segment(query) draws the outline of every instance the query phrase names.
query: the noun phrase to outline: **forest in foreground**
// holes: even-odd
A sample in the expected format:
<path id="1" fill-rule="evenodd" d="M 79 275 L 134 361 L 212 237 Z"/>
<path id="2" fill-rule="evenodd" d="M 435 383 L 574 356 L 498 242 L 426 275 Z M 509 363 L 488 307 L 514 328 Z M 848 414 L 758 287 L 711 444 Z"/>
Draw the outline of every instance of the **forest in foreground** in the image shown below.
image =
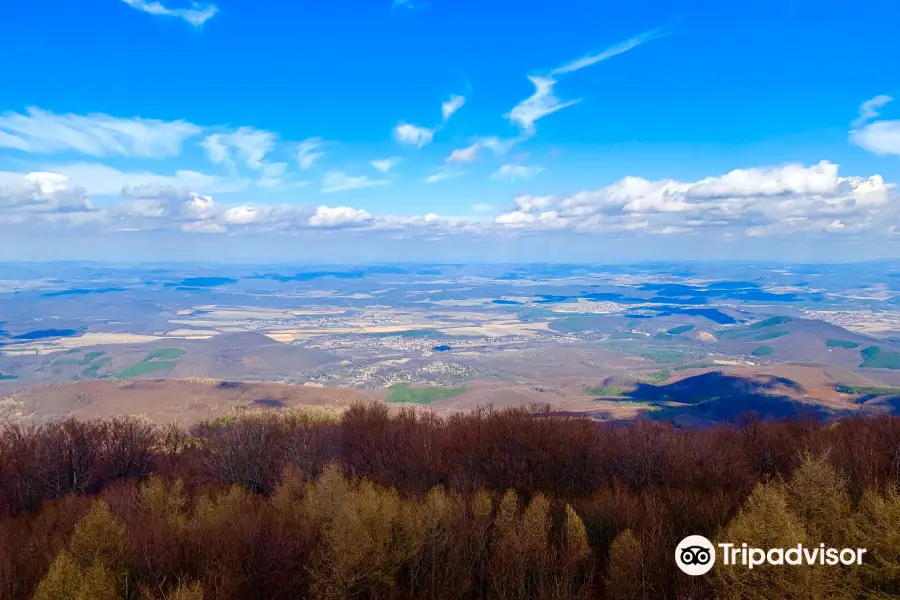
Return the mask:
<path id="1" fill-rule="evenodd" d="M 186 428 L 154 426 L 135 417 L 93 422 L 66 421 L 37 427 L 7 424 L 0 435 L 0 599 L 152 600 L 325 599 L 519 599 L 892 598 L 900 593 L 900 418 L 887 416 L 849 419 L 833 425 L 810 421 L 761 422 L 748 415 L 739 424 L 692 430 L 658 422 L 602 423 L 576 417 L 542 416 L 539 409 L 484 410 L 443 418 L 413 410 L 390 416 L 383 405 L 364 404 L 338 414 L 304 410 L 252 413 Z M 760 567 L 750 570 L 719 565 L 703 577 L 689 577 L 677 569 L 673 553 L 680 539 L 693 534 L 765 548 L 803 545 L 867 548 L 863 566 Z"/>

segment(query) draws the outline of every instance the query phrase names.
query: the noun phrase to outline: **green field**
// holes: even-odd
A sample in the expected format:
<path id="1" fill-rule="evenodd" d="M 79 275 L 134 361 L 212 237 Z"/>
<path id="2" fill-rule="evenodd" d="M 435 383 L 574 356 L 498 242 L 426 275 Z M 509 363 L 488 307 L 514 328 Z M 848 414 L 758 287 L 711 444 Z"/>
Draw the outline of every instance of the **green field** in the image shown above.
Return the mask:
<path id="1" fill-rule="evenodd" d="M 18 377 L 17 376 L 2 374 L 4 373 L 0 373 L 0 381 L 7 380 L 17 379 Z"/>
<path id="2" fill-rule="evenodd" d="M 758 335 L 758 331 L 743 327 L 737 328 L 725 329 L 714 332 L 717 337 L 721 339 L 740 339 L 750 337 L 754 335 Z"/>
<path id="3" fill-rule="evenodd" d="M 683 326 L 673 327 L 666 332 L 673 335 L 678 335 L 692 331 L 694 329 L 694 325 L 681 325 Z"/>
<path id="4" fill-rule="evenodd" d="M 689 350 L 687 347 L 678 345 L 664 345 L 652 346 L 635 344 L 631 344 L 623 342 L 608 342 L 599 344 L 600 347 L 608 349 L 618 354 L 626 356 L 631 356 L 644 358 L 659 363 L 672 363 L 682 361 Z"/>
<path id="5" fill-rule="evenodd" d="M 881 395 L 889 395 L 900 394 L 900 388 L 866 386 L 836 385 L 835 390 L 841 393 L 848 394 L 859 394 L 866 395 L 870 394 Z"/>
<path id="6" fill-rule="evenodd" d="M 767 340 L 774 339 L 785 336 L 790 333 L 786 331 L 771 331 L 758 335 L 754 336 L 753 339 L 759 341 L 763 341 Z"/>
<path id="7" fill-rule="evenodd" d="M 681 365 L 673 368 L 676 371 L 681 371 L 689 369 L 696 369 L 703 368 L 716 367 L 721 366 L 714 363 L 690 363 L 692 364 Z"/>
<path id="8" fill-rule="evenodd" d="M 428 386 L 420 388 L 414 388 L 408 383 L 403 382 L 392 385 L 389 388 L 391 392 L 385 401 L 391 403 L 409 403 L 426 405 L 439 400 L 456 396 L 465 392 L 468 388 L 464 387 L 452 388 L 441 386 Z"/>
<path id="9" fill-rule="evenodd" d="M 827 347 L 833 348 L 836 347 L 840 348 L 849 349 L 857 348 L 861 343 L 834 339 L 829 339 L 825 342 Z"/>
<path id="10" fill-rule="evenodd" d="M 577 316 L 568 316 L 561 318 L 557 318 L 551 321 L 548 327 L 552 330 L 562 333 L 572 333 L 590 331 L 609 326 L 609 318 L 585 315 L 586 316 L 579 315 Z M 520 320 L 525 321 L 526 319 L 522 318 L 520 313 Z M 557 312 L 552 314 L 556 316 Z"/>
<path id="11" fill-rule="evenodd" d="M 91 378 L 96 378 L 100 369 L 104 366 L 112 362 L 111 358 L 107 357 L 99 359 L 89 366 L 82 370 L 81 375 L 82 377 Z"/>
<path id="12" fill-rule="evenodd" d="M 781 330 L 777 331 L 769 331 L 760 333 L 758 330 L 793 321 L 794 319 L 787 317 L 773 317 L 744 327 L 720 330 L 715 333 L 721 339 L 735 339 L 752 338 L 760 341 L 768 339 L 772 339 L 786 335 L 788 335 L 788 331 Z"/>
<path id="13" fill-rule="evenodd" d="M 751 324 L 753 325 L 748 326 L 748 329 L 758 329 L 782 324 L 794 321 L 795 319 L 790 317 L 782 316 L 776 316 Z"/>
<path id="14" fill-rule="evenodd" d="M 759 346 L 752 351 L 751 354 L 758 357 L 768 356 L 773 353 L 773 349 L 771 346 L 763 345 L 764 346 Z"/>
<path id="15" fill-rule="evenodd" d="M 153 360 L 175 360 L 185 354 L 185 350 L 174 348 L 163 348 L 159 349 L 156 349 L 148 353 L 144 360 L 146 361 Z"/>
<path id="16" fill-rule="evenodd" d="M 634 377 L 636 381 L 643 383 L 658 384 L 665 381 L 671 377 L 671 373 L 668 368 L 656 371 L 636 373 Z"/>
<path id="17" fill-rule="evenodd" d="M 622 388 L 609 387 L 587 386 L 582 386 L 582 395 L 599 397 L 620 396 L 625 394 L 626 390 Z"/>
<path id="18" fill-rule="evenodd" d="M 127 379 L 136 378 L 150 373 L 167 370 L 173 367 L 176 363 L 177 358 L 181 357 L 186 351 L 174 348 L 163 348 L 151 351 L 140 361 L 114 374 L 114 377 L 121 379 Z"/>
<path id="19" fill-rule="evenodd" d="M 632 355 L 652 360 L 658 363 L 669 363 L 678 362 L 684 359 L 686 352 L 685 350 L 676 348 L 655 348 L 651 347 L 636 350 Z"/>
<path id="20" fill-rule="evenodd" d="M 892 351 L 886 351 L 876 346 L 870 346 L 860 351 L 863 362 L 858 366 L 872 368 L 883 368 L 895 370 L 900 369 L 900 353 Z"/>
<path id="21" fill-rule="evenodd" d="M 68 358 L 56 360 L 51 364 L 54 366 L 69 365 L 84 366 L 89 365 L 97 359 L 105 355 L 107 353 L 103 351 L 95 351 L 86 354 L 81 358 Z M 74 354 L 70 351 L 64 354 L 68 355 Z M 75 352 L 76 353 L 81 351 L 76 349 Z"/>

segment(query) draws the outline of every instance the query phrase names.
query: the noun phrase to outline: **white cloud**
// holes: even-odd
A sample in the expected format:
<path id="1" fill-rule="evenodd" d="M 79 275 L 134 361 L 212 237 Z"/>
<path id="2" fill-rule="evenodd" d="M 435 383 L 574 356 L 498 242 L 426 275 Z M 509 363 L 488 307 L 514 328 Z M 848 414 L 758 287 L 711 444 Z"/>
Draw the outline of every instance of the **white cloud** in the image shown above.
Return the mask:
<path id="1" fill-rule="evenodd" d="M 464 171 L 453 168 L 442 168 L 424 179 L 425 183 L 431 184 L 460 177 L 468 174 L 468 171 Z"/>
<path id="2" fill-rule="evenodd" d="M 442 116 L 444 121 L 446 121 L 465 104 L 467 98 L 457 95 L 452 95 L 449 100 L 442 103 Z"/>
<path id="3" fill-rule="evenodd" d="M 522 195 L 515 197 L 514 202 L 518 211 L 531 212 L 538 210 L 544 210 L 552 206 L 555 200 L 554 196 L 546 196 L 538 197 L 527 195 Z"/>
<path id="4" fill-rule="evenodd" d="M 249 206 L 238 206 L 225 210 L 222 216 L 222 220 L 230 224 L 246 225 L 258 221 L 260 217 L 260 212 L 255 207 Z"/>
<path id="5" fill-rule="evenodd" d="M 868 124 L 860 130 L 851 132 L 851 141 L 869 151 L 879 155 L 900 155 L 900 120 L 893 120 L 889 121 L 876 121 Z"/>
<path id="6" fill-rule="evenodd" d="M 139 219 L 164 219 L 179 223 L 211 220 L 219 213 L 212 196 L 187 191 L 187 189 L 163 185 L 144 185 L 122 189 L 122 202 L 109 211 L 111 217 Z"/>
<path id="7" fill-rule="evenodd" d="M 503 214 L 495 218 L 494 222 L 498 225 L 515 228 L 531 228 L 554 229 L 560 229 L 565 227 L 566 223 L 560 219 L 558 213 L 554 211 L 548 211 L 537 214 L 528 213 L 520 211 L 515 211 Z"/>
<path id="8" fill-rule="evenodd" d="M 471 146 L 463 149 L 458 149 L 453 151 L 450 156 L 445 159 L 445 162 L 449 164 L 458 163 L 470 163 L 477 160 L 477 154 L 481 144 L 476 143 Z"/>
<path id="9" fill-rule="evenodd" d="M 893 101 L 892 97 L 884 95 L 879 95 L 863 103 L 859 110 L 859 116 L 853 123 L 854 128 L 850 133 L 850 141 L 855 144 L 869 151 L 879 155 L 900 155 L 900 120 L 871 120 L 880 116 L 879 108 Z"/>
<path id="10" fill-rule="evenodd" d="M 399 143 L 407 145 L 413 145 L 420 148 L 428 144 L 433 140 L 434 134 L 434 130 L 416 126 L 402 122 L 394 129 L 394 134 L 395 138 Z"/>
<path id="11" fill-rule="evenodd" d="M 386 173 L 394 167 L 398 165 L 402 162 L 402 159 L 398 157 L 392 157 L 384 159 L 370 161 L 370 163 L 374 168 L 382 173 Z"/>
<path id="12" fill-rule="evenodd" d="M 654 30 L 639 35 L 618 44 L 612 46 L 597 54 L 586 56 L 551 70 L 545 75 L 532 75 L 527 77 L 535 87 L 535 92 L 529 97 L 519 103 L 508 113 L 504 117 L 518 125 L 526 135 L 533 135 L 535 131 L 534 123 L 542 118 L 560 110 L 577 104 L 582 100 L 563 101 L 554 95 L 553 89 L 558 80 L 558 76 L 567 74 L 588 67 L 634 48 L 648 41 L 664 35 L 660 30 Z"/>
<path id="13" fill-rule="evenodd" d="M 24 175 L 8 173 L 0 173 L 0 213 L 58 213 L 91 212 L 96 209 L 88 198 L 85 189 L 77 185 L 64 175 L 50 172 L 35 172 Z"/>
<path id="14" fill-rule="evenodd" d="M 900 216 L 892 185 L 884 182 L 882 176 L 860 177 L 839 177 L 837 165 L 823 161 L 809 167 L 793 164 L 776 167 L 743 169 L 689 183 L 672 180 L 651 181 L 637 177 L 626 177 L 602 189 L 584 191 L 565 197 L 517 196 L 515 209 L 501 216 L 497 224 L 540 226 L 546 225 L 535 215 L 555 213 L 551 225 L 555 228 L 561 223 L 574 229 L 646 230 L 651 233 L 671 233 L 691 231 L 706 227 L 747 227 L 757 235 L 821 230 L 849 232 L 894 221 Z"/>
<path id="15" fill-rule="evenodd" d="M 522 138 L 513 138 L 502 140 L 495 136 L 476 139 L 476 143 L 483 147 L 488 148 L 498 155 L 502 155 L 509 151 L 514 145 L 522 141 Z"/>
<path id="16" fill-rule="evenodd" d="M 240 159 L 247 168 L 258 170 L 264 167 L 262 160 L 274 147 L 276 138 L 274 133 L 249 127 L 242 127 L 235 131 L 228 133 L 218 133 L 207 136 L 201 144 L 206 151 L 208 159 L 215 164 L 234 164 L 234 158 Z"/>
<path id="17" fill-rule="evenodd" d="M 860 105 L 858 118 L 853 122 L 852 126 L 856 128 L 873 119 L 880 116 L 879 108 L 893 101 L 893 97 L 886 95 L 878 95 L 864 102 Z"/>
<path id="18" fill-rule="evenodd" d="M 26 226 L 43 224 L 49 227 L 97 227 L 98 233 L 107 230 L 130 231 L 159 230 L 224 233 L 298 232 L 315 228 L 349 228 L 394 232 L 398 235 L 439 236 L 453 234 L 516 235 L 520 232 L 567 230 L 587 235 L 609 233 L 625 235 L 690 235 L 700 233 L 733 239 L 745 236 L 851 236 L 865 233 L 872 239 L 897 232 L 900 221 L 900 202 L 895 187 L 880 176 L 841 176 L 837 165 L 826 161 L 807 166 L 795 164 L 742 169 L 685 183 L 673 179 L 651 180 L 629 175 L 603 188 L 556 196 L 518 195 L 508 209 L 499 213 L 489 204 L 474 205 L 469 216 L 446 216 L 427 211 L 419 215 L 373 215 L 365 210 L 348 206 L 275 205 L 245 202 L 237 205 L 218 205 L 206 184 L 222 185 L 222 181 L 185 178 L 151 179 L 148 184 L 125 186 L 117 203 L 92 204 L 89 189 L 70 173 L 49 171 L 26 174 L 0 172 L 0 224 Z M 361 185 L 361 179 L 331 172 L 333 188 L 348 189 Z M 431 177 L 435 181 L 464 174 L 446 167 Z"/>
<path id="19" fill-rule="evenodd" d="M 65 175 L 85 188 L 89 195 L 108 195 L 119 194 L 123 188 L 147 185 L 158 185 L 205 190 L 211 193 L 236 192 L 246 189 L 252 182 L 247 178 L 226 178 L 188 170 L 176 171 L 174 175 L 165 175 L 149 172 L 131 172 L 121 171 L 105 165 L 89 163 L 75 163 L 64 165 L 53 166 L 48 170 Z"/>
<path id="20" fill-rule="evenodd" d="M 492 174 L 492 179 L 509 181 L 520 180 L 526 180 L 543 171 L 544 169 L 540 167 L 509 164 L 505 164 Z"/>
<path id="21" fill-rule="evenodd" d="M 35 108 L 28 108 L 25 114 L 10 112 L 0 114 L 0 146 L 26 152 L 48 154 L 62 152 L 74 152 L 99 157 L 116 155 L 130 157 L 162 159 L 180 154 L 183 142 L 201 131 L 198 126 L 184 121 L 169 122 L 149 119 L 122 119 L 102 114 L 80 115 L 67 114 L 61 115 Z"/>
<path id="22" fill-rule="evenodd" d="M 535 87 L 535 93 L 517 105 L 504 117 L 519 125 L 522 130 L 529 135 L 535 133 L 534 123 L 538 120 L 557 111 L 580 102 L 580 99 L 566 102 L 562 101 L 553 94 L 553 90 L 556 80 L 548 77 L 527 76 Z"/>
<path id="23" fill-rule="evenodd" d="M 325 144 L 321 137 L 313 137 L 305 140 L 298 145 L 298 165 L 303 170 L 309 170 L 317 160 L 325 155 L 323 152 L 314 152 Z"/>
<path id="24" fill-rule="evenodd" d="M 317 227 L 338 227 L 352 225 L 362 225 L 373 218 L 367 211 L 348 207 L 337 207 L 319 206 L 314 215 L 310 216 L 308 221 L 310 226 Z"/>
<path id="25" fill-rule="evenodd" d="M 706 178 L 690 186 L 687 192 L 688 196 L 700 198 L 739 196 L 763 196 L 787 194 L 824 194 L 834 190 L 840 179 L 838 175 L 838 165 L 826 161 L 822 161 L 815 165 L 808 167 L 798 164 L 790 164 L 780 167 L 737 169 L 718 177 Z"/>
<path id="26" fill-rule="evenodd" d="M 168 8 L 159 2 L 144 0 L 123 0 L 123 2 L 136 9 L 153 15 L 160 16 L 176 17 L 184 20 L 195 27 L 199 27 L 217 14 L 218 10 L 217 6 L 210 4 L 211 5 L 202 6 L 196 3 L 192 3 L 191 8 Z"/>
<path id="27" fill-rule="evenodd" d="M 223 233 L 227 231 L 226 227 L 217 223 L 205 222 L 199 221 L 201 222 L 190 222 L 182 224 L 180 227 L 182 231 L 190 233 Z"/>
<path id="28" fill-rule="evenodd" d="M 272 163 L 263 168 L 261 178 L 257 181 L 257 185 L 261 187 L 275 187 L 282 184 L 284 175 L 287 169 L 288 165 L 287 163 Z"/>
<path id="29" fill-rule="evenodd" d="M 324 176 L 322 187 L 322 193 L 328 193 L 356 189 L 367 188 L 376 186 L 387 185 L 389 182 L 385 180 L 373 180 L 365 176 L 352 177 L 342 172 L 329 172 Z"/>
<path id="30" fill-rule="evenodd" d="M 632 49 L 646 42 L 666 35 L 665 31 L 657 29 L 645 32 L 622 42 L 609 47 L 597 54 L 586 56 L 556 68 L 548 74 L 552 77 L 569 73 L 591 66 L 597 63 L 608 59 Z"/>
<path id="31" fill-rule="evenodd" d="M 484 231 L 485 223 L 483 218 L 477 217 L 442 216 L 432 212 L 424 215 L 408 216 L 390 216 L 377 218 L 372 221 L 370 228 L 377 231 L 395 231 L 404 234 L 419 234 L 436 235 L 460 233 L 476 233 Z"/>

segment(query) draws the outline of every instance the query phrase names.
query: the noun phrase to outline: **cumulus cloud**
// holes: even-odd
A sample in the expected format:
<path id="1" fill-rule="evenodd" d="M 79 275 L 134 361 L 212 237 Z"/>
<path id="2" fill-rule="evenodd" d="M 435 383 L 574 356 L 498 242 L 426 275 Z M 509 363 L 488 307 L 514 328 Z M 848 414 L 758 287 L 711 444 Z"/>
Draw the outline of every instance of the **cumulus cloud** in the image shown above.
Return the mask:
<path id="1" fill-rule="evenodd" d="M 354 177 L 342 172 L 329 172 L 324 176 L 322 187 L 322 193 L 328 193 L 386 185 L 390 182 L 386 180 L 374 180 L 370 179 L 366 176 L 360 176 Z"/>
<path id="2" fill-rule="evenodd" d="M 520 195 L 514 198 L 514 202 L 517 210 L 528 213 L 535 211 L 544 210 L 552 206 L 555 200 L 554 196 L 543 196 L 539 197 L 527 195 Z"/>
<path id="3" fill-rule="evenodd" d="M 837 164 L 823 161 L 811 166 L 792 164 L 776 167 L 738 169 L 720 176 L 710 177 L 694 182 L 667 180 L 652 181 L 637 177 L 626 177 L 602 189 L 584 191 L 565 197 L 517 196 L 514 210 L 500 216 L 496 222 L 501 225 L 566 227 L 577 229 L 645 230 L 652 233 L 680 233 L 708 227 L 744 227 L 758 235 L 764 234 L 822 230 L 833 231 L 858 231 L 860 227 L 874 226 L 879 219 L 889 221 L 897 218 L 897 205 L 892 184 L 886 184 L 881 176 L 859 177 L 839 177 Z"/>
<path id="4" fill-rule="evenodd" d="M 144 219 L 166 219 L 182 223 L 189 222 L 210 220 L 217 215 L 217 208 L 211 196 L 188 191 L 187 189 L 163 185 L 145 185 L 122 189 L 122 202 L 110 210 L 112 217 Z"/>
<path id="5" fill-rule="evenodd" d="M 95 208 L 88 198 L 85 189 L 75 184 L 65 175 L 47 172 L 34 172 L 23 176 L 10 173 L 0 173 L 0 213 L 65 213 L 94 212 Z"/>
<path id="6" fill-rule="evenodd" d="M 694 181 L 650 180 L 630 175 L 600 189 L 590 189 L 567 195 L 518 195 L 506 209 L 497 212 L 488 204 L 472 206 L 469 216 L 448 216 L 429 212 L 414 216 L 372 215 L 366 210 L 350 206 L 271 205 L 245 202 L 234 205 L 219 205 L 206 189 L 157 183 L 127 186 L 122 192 L 118 203 L 93 204 L 85 187 L 73 176 L 55 171 L 21 174 L 0 172 L 0 223 L 46 223 L 50 226 L 96 226 L 99 230 L 137 231 L 159 229 L 198 233 L 257 233 L 349 228 L 393 232 L 397 235 L 516 235 L 544 231 L 571 231 L 589 235 L 612 233 L 635 235 L 688 235 L 703 231 L 734 239 L 740 236 L 804 236 L 891 235 L 899 231 L 900 212 L 894 184 L 886 183 L 880 175 L 842 176 L 837 165 L 824 161 L 806 166 L 797 164 L 739 169 Z M 360 185 L 360 179 L 332 172 L 332 186 L 344 189 Z M 462 173 L 446 168 L 431 177 L 435 181 Z"/>
<path id="7" fill-rule="evenodd" d="M 512 211 L 514 212 L 505 213 L 495 218 L 494 222 L 499 225 L 514 228 L 527 228 L 558 229 L 565 228 L 566 222 L 560 219 L 557 211 L 550 211 L 542 212 L 537 214 L 520 211 Z"/>
<path id="8" fill-rule="evenodd" d="M 370 161 L 371 166 L 382 173 L 386 173 L 394 167 L 398 165 L 402 162 L 402 159 L 398 157 L 392 157 L 384 159 Z"/>
<path id="9" fill-rule="evenodd" d="M 324 145 L 322 138 L 318 137 L 313 137 L 305 140 L 298 145 L 298 165 L 303 170 L 309 170 L 317 160 L 325 155 L 323 152 L 315 152 Z"/>
<path id="10" fill-rule="evenodd" d="M 586 56 L 551 70 L 545 75 L 531 75 L 527 77 L 535 88 L 535 92 L 517 105 L 503 117 L 518 125 L 525 135 L 534 135 L 536 121 L 555 112 L 579 103 L 580 99 L 563 101 L 554 94 L 554 87 L 560 76 L 580 70 L 623 53 L 664 34 L 661 30 L 653 30 L 614 45 L 597 54 Z"/>
<path id="11" fill-rule="evenodd" d="M 180 18 L 184 20 L 195 27 L 199 27 L 212 18 L 217 14 L 218 10 L 217 6 L 213 4 L 202 6 L 197 3 L 192 3 L 190 8 L 168 8 L 161 3 L 156 1 L 140 0 L 121 0 L 133 8 L 153 15 Z"/>
<path id="12" fill-rule="evenodd" d="M 227 228 L 220 224 L 209 222 L 204 222 L 191 222 L 182 224 L 180 228 L 182 231 L 190 233 L 205 233 L 209 234 L 216 233 L 223 233 L 227 231 Z"/>
<path id="13" fill-rule="evenodd" d="M 815 165 L 808 167 L 798 164 L 790 164 L 780 167 L 737 169 L 718 177 L 709 177 L 694 183 L 688 190 L 689 197 L 706 198 L 740 196 L 766 196 L 788 194 L 825 194 L 835 189 L 840 180 L 837 165 L 824 160 Z"/>
<path id="14" fill-rule="evenodd" d="M 450 164 L 455 163 L 470 163 L 476 161 L 480 144 L 476 143 L 466 148 L 454 150 L 445 160 L 445 162 Z"/>
<path id="15" fill-rule="evenodd" d="M 309 225 L 315 227 L 338 227 L 352 225 L 361 225 L 371 220 L 372 216 L 366 211 L 349 207 L 337 207 L 319 206 L 316 210 L 315 214 L 309 217 Z"/>
<path id="16" fill-rule="evenodd" d="M 493 173 L 492 179 L 497 180 L 505 181 L 526 180 L 543 171 L 543 168 L 535 166 L 527 166 L 510 164 L 506 164 L 501 166 L 498 170 Z"/>
<path id="17" fill-rule="evenodd" d="M 860 130 L 851 132 L 851 141 L 869 151 L 879 155 L 900 155 L 900 120 L 893 120 L 889 121 L 876 121 L 868 124 Z"/>
<path id="18" fill-rule="evenodd" d="M 401 122 L 394 130 L 394 137 L 401 144 L 414 146 L 420 148 L 432 142 L 435 133 L 433 129 L 429 129 Z"/>
<path id="19" fill-rule="evenodd" d="M 45 153 L 74 152 L 98 157 L 117 156 L 160 159 L 180 154 L 183 142 L 187 139 L 200 133 L 201 129 L 196 125 L 183 121 L 165 121 L 139 118 L 123 119 L 102 114 L 80 115 L 67 114 L 61 115 L 35 108 L 28 108 L 25 114 L 10 112 L 0 114 L 0 147 L 33 153 Z"/>
<path id="20" fill-rule="evenodd" d="M 442 117 L 445 122 L 466 103 L 466 98 L 458 95 L 452 95 L 449 100 L 442 103 Z"/>
<path id="21" fill-rule="evenodd" d="M 869 151 L 879 155 L 900 155 L 900 120 L 871 120 L 880 116 L 879 108 L 894 100 L 890 96 L 880 95 L 865 102 L 860 106 L 859 118 L 854 121 L 854 128 L 850 133 L 851 142 Z"/>
<path id="22" fill-rule="evenodd" d="M 314 211 L 311 207 L 303 205 L 259 205 L 245 204 L 234 206 L 222 206 L 215 202 L 212 196 L 191 191 L 185 188 L 156 185 L 123 189 L 121 203 L 106 210 L 107 222 L 118 227 L 124 227 L 130 230 L 179 229 L 186 232 L 211 233 L 225 233 L 233 229 L 245 229 L 256 233 L 299 230 L 308 227 L 308 220 Z"/>

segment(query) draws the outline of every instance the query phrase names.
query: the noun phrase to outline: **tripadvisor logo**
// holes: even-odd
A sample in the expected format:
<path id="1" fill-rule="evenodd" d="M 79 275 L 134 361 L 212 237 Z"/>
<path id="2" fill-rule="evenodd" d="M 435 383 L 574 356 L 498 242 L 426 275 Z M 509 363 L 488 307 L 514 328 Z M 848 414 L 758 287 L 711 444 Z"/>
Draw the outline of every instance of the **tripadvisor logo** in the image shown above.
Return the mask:
<path id="1" fill-rule="evenodd" d="M 767 550 L 751 547 L 746 544 L 722 543 L 717 544 L 718 550 L 707 538 L 697 535 L 685 537 L 676 547 L 675 556 L 677 566 L 685 573 L 692 576 L 704 575 L 716 564 L 717 553 L 722 565 L 750 569 L 762 565 L 814 566 L 861 565 L 867 549 L 857 548 L 826 548 L 824 543 L 814 547 L 806 547 L 801 544 L 788 548 L 772 548 Z"/>
<path id="2" fill-rule="evenodd" d="M 692 535 L 683 539 L 678 545 L 675 552 L 676 564 L 685 573 L 692 576 L 697 576 L 705 574 L 714 566 L 716 558 L 714 546 L 707 538 L 697 535 Z"/>

